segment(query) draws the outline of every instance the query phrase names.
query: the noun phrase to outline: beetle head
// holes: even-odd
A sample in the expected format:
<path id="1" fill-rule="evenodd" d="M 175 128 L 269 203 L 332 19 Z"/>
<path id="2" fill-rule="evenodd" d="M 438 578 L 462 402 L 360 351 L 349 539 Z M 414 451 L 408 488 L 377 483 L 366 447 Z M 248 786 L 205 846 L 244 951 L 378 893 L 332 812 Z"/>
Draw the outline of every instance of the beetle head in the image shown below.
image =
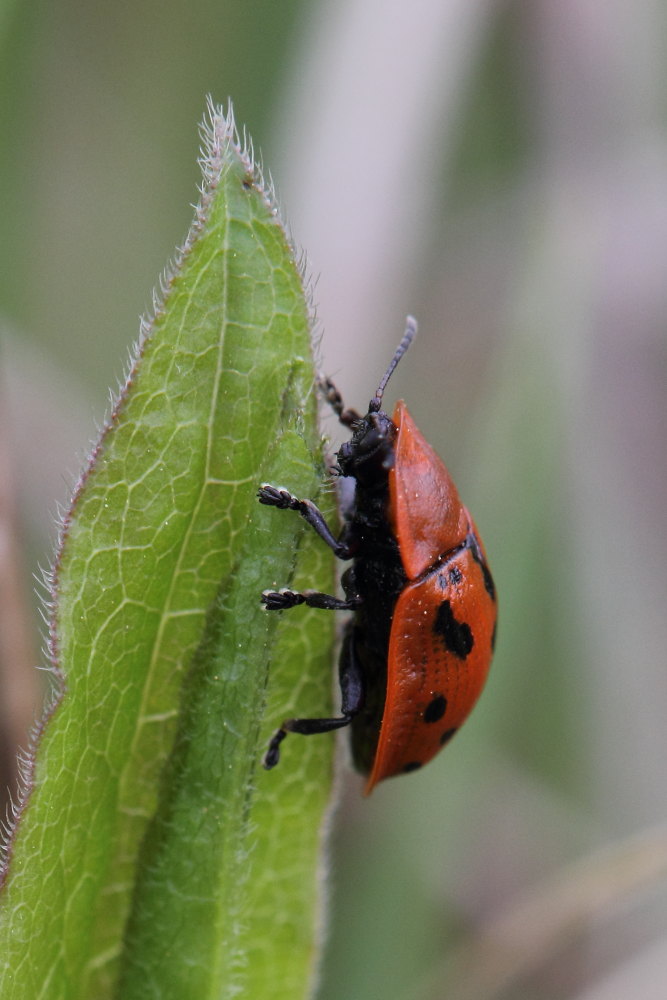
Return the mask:
<path id="1" fill-rule="evenodd" d="M 408 316 L 404 334 L 381 380 L 374 396 L 370 401 L 367 414 L 353 425 L 353 434 L 350 440 L 342 445 L 337 454 L 338 469 L 341 475 L 355 477 L 363 486 L 369 486 L 386 481 L 387 473 L 394 461 L 394 442 L 396 435 L 396 427 L 386 413 L 381 409 L 384 390 L 395 368 L 417 333 L 417 322 L 412 316 Z"/>
<path id="2" fill-rule="evenodd" d="M 363 485 L 370 485 L 374 482 L 386 479 L 386 475 L 393 462 L 393 445 L 396 434 L 396 427 L 384 411 L 370 411 L 355 425 L 352 438 L 341 446 L 337 454 L 337 462 L 341 475 L 354 477 Z"/>

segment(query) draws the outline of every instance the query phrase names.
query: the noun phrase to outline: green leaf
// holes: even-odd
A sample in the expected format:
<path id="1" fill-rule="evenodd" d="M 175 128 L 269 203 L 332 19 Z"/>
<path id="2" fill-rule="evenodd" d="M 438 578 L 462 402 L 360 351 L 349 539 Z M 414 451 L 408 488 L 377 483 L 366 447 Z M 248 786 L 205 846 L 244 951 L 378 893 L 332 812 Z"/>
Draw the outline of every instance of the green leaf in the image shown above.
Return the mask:
<path id="1" fill-rule="evenodd" d="M 9 865 L 0 914 L 0 994 L 4 998 L 196 998 L 305 996 L 311 983 L 321 900 L 317 870 L 331 774 L 332 739 L 289 740 L 280 767 L 268 774 L 259 768 L 269 733 L 286 714 L 325 714 L 330 706 L 332 617 L 298 609 L 290 615 L 265 613 L 258 602 L 262 588 L 289 585 L 332 588 L 332 557 L 297 515 L 258 506 L 255 496 L 259 482 L 277 482 L 304 496 L 317 496 L 323 465 L 317 428 L 307 302 L 292 250 L 258 169 L 239 145 L 231 118 L 212 108 L 203 163 L 205 182 L 196 221 L 140 346 L 129 377 L 65 518 L 54 576 L 50 648 L 67 684 L 38 740 L 23 809 L 9 846 Z"/>

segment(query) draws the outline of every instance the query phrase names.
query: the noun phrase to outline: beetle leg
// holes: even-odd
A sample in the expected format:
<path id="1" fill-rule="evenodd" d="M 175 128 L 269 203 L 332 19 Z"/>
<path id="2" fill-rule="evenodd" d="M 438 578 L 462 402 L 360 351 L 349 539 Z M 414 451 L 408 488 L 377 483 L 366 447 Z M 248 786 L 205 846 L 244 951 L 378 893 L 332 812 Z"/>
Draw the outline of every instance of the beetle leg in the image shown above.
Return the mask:
<path id="1" fill-rule="evenodd" d="M 261 599 L 267 610 L 286 610 L 299 605 L 304 604 L 310 607 L 327 610 L 354 610 L 361 604 L 360 598 L 356 595 L 345 599 L 340 599 L 327 594 L 311 590 L 298 592 L 287 589 L 283 589 L 279 591 L 263 591 Z"/>
<path id="2" fill-rule="evenodd" d="M 347 427 L 351 427 L 356 423 L 362 419 L 359 413 L 353 409 L 346 409 L 341 396 L 333 381 L 327 377 L 320 375 L 318 379 L 318 385 L 327 403 L 331 406 L 339 420 L 340 423 Z"/>
<path id="3" fill-rule="evenodd" d="M 341 691 L 341 710 L 343 714 L 351 718 L 358 714 L 364 703 L 364 692 L 361 667 L 356 655 L 355 642 L 355 630 L 353 621 L 349 621 L 346 627 L 339 659 L 339 683 Z"/>
<path id="4" fill-rule="evenodd" d="M 300 500 L 284 489 L 265 484 L 258 491 L 257 496 L 261 504 L 272 506 L 282 509 L 296 510 L 317 533 L 332 550 L 337 557 L 344 560 L 349 559 L 352 554 L 351 548 L 348 542 L 342 539 L 336 539 L 319 509 L 309 500 Z"/>
<path id="5" fill-rule="evenodd" d="M 349 725 L 354 717 L 361 709 L 364 699 L 363 685 L 360 668 L 354 652 L 353 628 L 348 628 L 342 645 L 339 666 L 339 678 L 342 700 L 340 717 L 300 719 L 298 718 L 285 720 L 270 740 L 263 762 L 265 768 L 270 769 L 276 766 L 280 757 L 280 745 L 290 731 L 304 735 L 310 735 L 329 732 Z"/>

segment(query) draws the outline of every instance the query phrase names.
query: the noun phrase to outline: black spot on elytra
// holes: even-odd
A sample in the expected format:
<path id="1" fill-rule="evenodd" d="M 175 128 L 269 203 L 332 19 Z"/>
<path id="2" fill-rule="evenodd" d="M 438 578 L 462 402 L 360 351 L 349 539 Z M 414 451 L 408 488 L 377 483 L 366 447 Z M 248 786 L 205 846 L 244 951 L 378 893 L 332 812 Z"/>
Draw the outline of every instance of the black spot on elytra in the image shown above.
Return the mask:
<path id="1" fill-rule="evenodd" d="M 420 769 L 422 765 L 421 762 L 416 761 L 412 761 L 403 766 L 403 773 L 409 773 Z"/>
<path id="2" fill-rule="evenodd" d="M 474 640 L 471 628 L 467 623 L 457 621 L 455 617 L 449 600 L 444 600 L 439 607 L 433 627 L 434 632 L 443 638 L 446 649 L 460 659 L 465 659 L 473 648 Z"/>
<path id="3" fill-rule="evenodd" d="M 490 571 L 486 563 L 483 560 L 480 564 L 483 576 L 485 589 L 493 601 L 495 602 L 496 598 L 496 594 L 495 585 Z"/>
<path id="4" fill-rule="evenodd" d="M 452 566 L 451 568 L 438 574 L 438 584 L 441 590 L 446 591 L 452 586 L 457 587 L 463 580 L 463 574 L 458 566 Z"/>
<path id="5" fill-rule="evenodd" d="M 441 734 L 440 741 L 441 747 L 448 743 L 455 734 L 457 732 L 457 728 L 452 728 L 447 730 Z"/>
<path id="6" fill-rule="evenodd" d="M 471 552 L 475 561 L 479 564 L 482 571 L 485 589 L 495 603 L 496 597 L 496 591 L 494 582 L 490 571 L 482 553 L 480 544 L 475 534 L 471 531 L 466 540 L 466 546 Z"/>
<path id="7" fill-rule="evenodd" d="M 423 712 L 423 718 L 426 723 L 434 723 L 440 720 L 445 714 L 447 706 L 447 699 L 441 694 L 435 696 Z"/>

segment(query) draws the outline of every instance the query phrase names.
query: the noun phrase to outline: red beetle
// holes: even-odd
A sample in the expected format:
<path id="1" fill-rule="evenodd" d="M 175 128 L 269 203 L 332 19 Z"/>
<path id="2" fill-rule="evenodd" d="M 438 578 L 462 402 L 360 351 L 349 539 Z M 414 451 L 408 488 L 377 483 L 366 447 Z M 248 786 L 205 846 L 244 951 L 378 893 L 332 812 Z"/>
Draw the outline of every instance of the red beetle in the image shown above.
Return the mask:
<path id="1" fill-rule="evenodd" d="M 467 717 L 482 691 L 492 658 L 496 625 L 496 594 L 485 553 L 474 524 L 444 464 L 422 436 L 402 400 L 398 402 L 391 419 L 381 408 L 384 390 L 391 375 L 416 333 L 416 321 L 408 316 L 406 331 L 364 417 L 345 407 L 332 382 L 322 383 L 327 397 L 342 424 L 352 429 L 352 438 L 337 451 L 337 474 L 355 479 L 354 504 L 346 514 L 342 535 L 336 539 L 315 504 L 268 484 L 258 490 L 260 503 L 298 511 L 340 559 L 354 561 L 342 576 L 344 599 L 314 591 L 265 591 L 261 599 L 268 610 L 284 610 L 300 604 L 330 610 L 352 610 L 355 614 L 345 629 L 339 664 L 342 704 L 340 717 L 286 720 L 272 738 L 263 763 L 267 769 L 278 764 L 280 744 L 289 731 L 304 734 L 322 733 L 350 725 L 353 763 L 367 777 L 366 794 L 382 779 L 421 768 L 449 741 Z"/>

